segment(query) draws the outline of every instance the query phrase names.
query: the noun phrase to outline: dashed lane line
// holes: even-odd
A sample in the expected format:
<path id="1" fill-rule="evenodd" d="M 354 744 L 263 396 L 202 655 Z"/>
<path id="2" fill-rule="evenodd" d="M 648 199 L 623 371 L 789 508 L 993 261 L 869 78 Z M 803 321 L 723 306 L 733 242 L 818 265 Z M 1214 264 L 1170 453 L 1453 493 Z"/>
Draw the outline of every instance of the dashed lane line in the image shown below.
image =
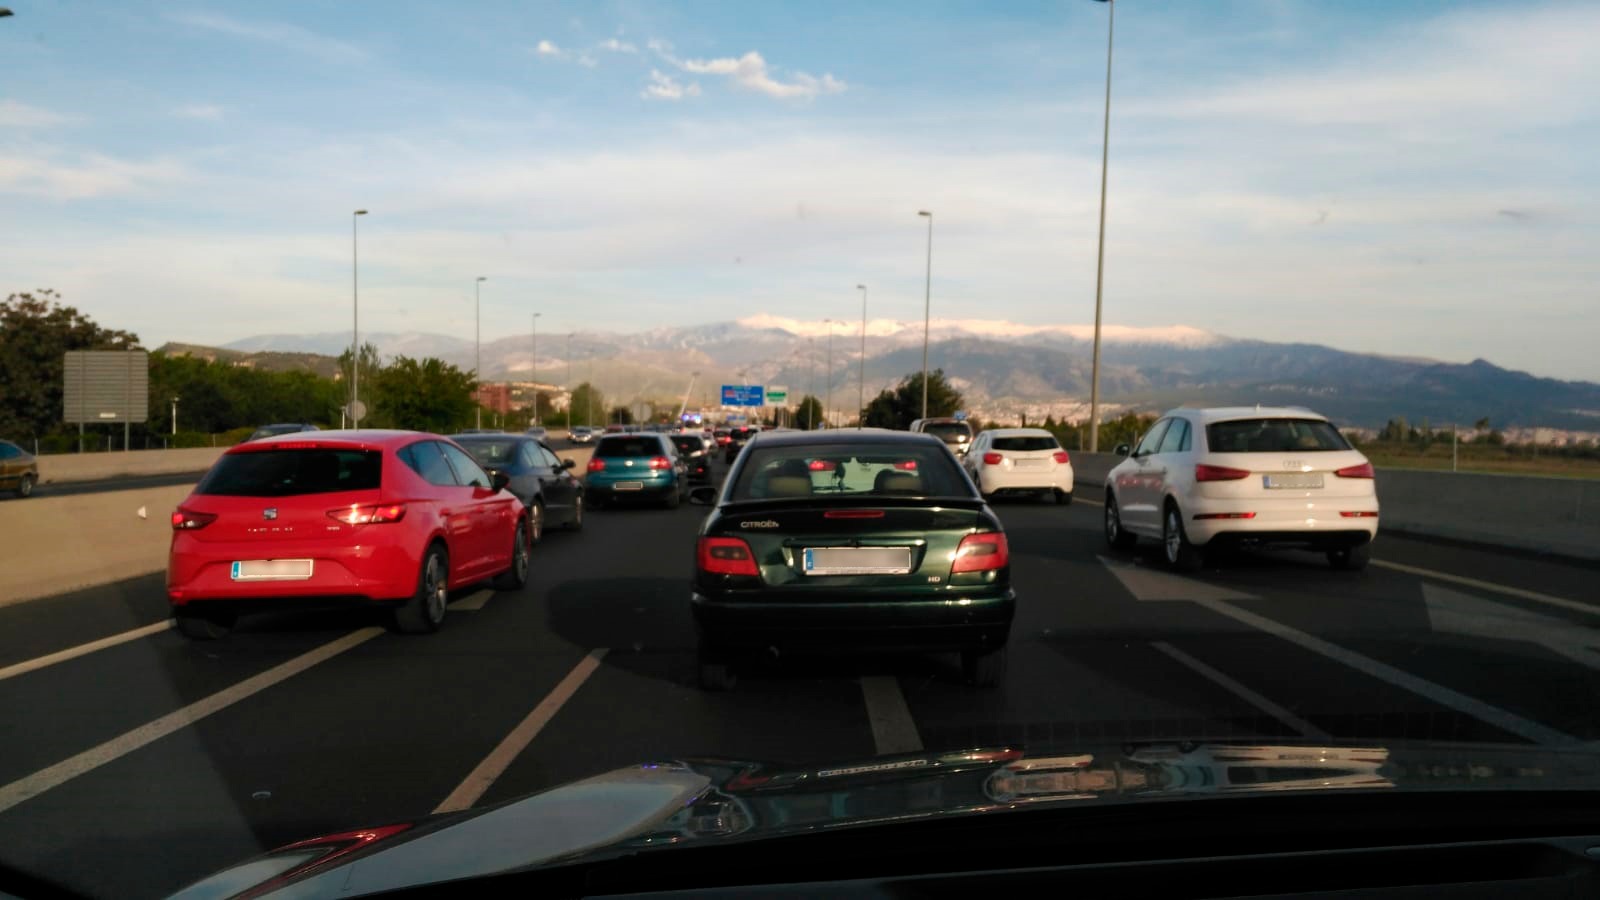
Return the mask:
<path id="1" fill-rule="evenodd" d="M 1240 698 L 1305 737 L 1317 739 L 1330 739 L 1328 733 L 1297 716 L 1292 712 L 1215 668 L 1164 641 L 1154 641 L 1151 646 Z"/>
<path id="2" fill-rule="evenodd" d="M 11 665 L 0 669 L 0 682 L 5 680 L 77 658 L 130 641 L 169 630 L 173 625 L 171 618 L 160 622 L 116 634 Z"/>
<path id="3" fill-rule="evenodd" d="M 898 679 L 892 676 L 863 676 L 860 681 L 876 751 L 880 755 L 917 752 L 923 750 L 923 744 L 900 687 Z"/>
<path id="4" fill-rule="evenodd" d="M 1600 617 L 1600 606 L 1534 591 L 1415 566 L 1372 558 L 1370 565 L 1441 581 L 1487 590 L 1501 594 Z"/>

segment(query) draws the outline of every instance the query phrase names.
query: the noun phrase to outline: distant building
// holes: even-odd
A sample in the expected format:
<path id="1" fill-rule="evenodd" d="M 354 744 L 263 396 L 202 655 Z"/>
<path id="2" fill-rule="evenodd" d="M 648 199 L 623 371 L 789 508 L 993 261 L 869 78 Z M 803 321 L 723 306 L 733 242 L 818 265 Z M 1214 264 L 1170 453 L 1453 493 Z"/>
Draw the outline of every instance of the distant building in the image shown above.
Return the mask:
<path id="1" fill-rule="evenodd" d="M 475 398 L 480 406 L 503 415 L 508 414 L 513 407 L 511 386 L 505 383 L 481 383 L 478 387 Z"/>

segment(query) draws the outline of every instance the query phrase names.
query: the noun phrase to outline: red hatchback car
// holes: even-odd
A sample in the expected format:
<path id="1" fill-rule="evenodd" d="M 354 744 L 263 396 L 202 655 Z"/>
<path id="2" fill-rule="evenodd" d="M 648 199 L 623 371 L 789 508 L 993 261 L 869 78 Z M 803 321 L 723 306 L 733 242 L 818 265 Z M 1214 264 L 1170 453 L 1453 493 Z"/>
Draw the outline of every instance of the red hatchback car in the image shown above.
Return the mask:
<path id="1" fill-rule="evenodd" d="M 297 602 L 355 601 L 391 605 L 396 629 L 413 633 L 436 631 L 443 618 L 448 590 L 493 577 L 498 590 L 520 590 L 528 577 L 530 544 L 525 508 L 505 487 L 505 476 L 490 477 L 459 445 L 436 435 L 405 431 L 358 430 L 285 435 L 237 445 L 224 454 L 173 514 L 166 588 L 178 629 L 191 638 L 210 639 L 225 635 L 241 612 L 279 609 Z"/>

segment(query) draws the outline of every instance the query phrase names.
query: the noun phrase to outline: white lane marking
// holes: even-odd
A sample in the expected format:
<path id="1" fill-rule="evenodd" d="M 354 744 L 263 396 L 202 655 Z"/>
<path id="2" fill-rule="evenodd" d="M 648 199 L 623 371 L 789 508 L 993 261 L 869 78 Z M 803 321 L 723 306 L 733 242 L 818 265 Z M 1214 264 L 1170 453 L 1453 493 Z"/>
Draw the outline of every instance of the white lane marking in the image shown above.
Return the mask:
<path id="1" fill-rule="evenodd" d="M 1084 503 L 1100 506 L 1104 506 L 1104 501 L 1096 500 L 1085 497 L 1080 497 L 1074 494 L 1073 504 Z"/>
<path id="2" fill-rule="evenodd" d="M 1521 641 L 1536 644 L 1556 654 L 1590 668 L 1600 669 L 1600 636 L 1585 629 L 1574 629 L 1572 622 L 1470 595 L 1424 582 L 1421 587 L 1431 626 L 1434 631 L 1488 639 Z"/>
<path id="3" fill-rule="evenodd" d="M 380 626 L 357 630 L 143 725 L 97 746 L 0 788 L 0 813 L 44 792 L 128 754 L 270 687 L 286 680 L 384 633 Z"/>
<path id="4" fill-rule="evenodd" d="M 1115 560 L 1104 556 L 1096 557 L 1139 602 L 1189 601 L 1203 598 L 1217 600 L 1243 600 L 1260 599 L 1253 595 L 1174 574 L 1158 569 Z"/>
<path id="5" fill-rule="evenodd" d="M 173 620 L 167 619 L 160 622 L 134 629 L 21 662 L 0 669 L 0 681 L 41 669 L 146 636 L 163 632 L 173 627 Z"/>
<path id="6" fill-rule="evenodd" d="M 1561 745 L 1578 743 L 1576 738 L 1464 694 L 1228 603 L 1226 599 L 1262 599 L 1215 587 L 1206 583 L 1166 573 L 1158 573 L 1117 564 L 1101 556 L 1102 561 L 1130 592 L 1141 600 L 1187 601 L 1277 637 L 1381 680 L 1540 744 Z M 1159 596 L 1139 596 L 1142 585 L 1159 592 Z M 1186 583 L 1188 587 L 1186 597 L 1178 587 Z M 1147 572 L 1150 578 L 1128 577 Z"/>
<path id="7" fill-rule="evenodd" d="M 584 657 L 568 674 L 466 777 L 434 810 L 435 814 L 468 809 L 486 792 L 600 665 L 608 649 L 597 648 Z"/>
<path id="8" fill-rule="evenodd" d="M 1264 712 L 1305 737 L 1319 739 L 1330 739 L 1330 735 L 1326 732 L 1210 665 L 1163 641 L 1153 641 L 1151 646 Z"/>
<path id="9" fill-rule="evenodd" d="M 1600 606 L 1533 591 L 1414 566 L 1372 558 L 1371 565 L 1442 581 L 1488 590 L 1493 592 L 1593 615 L 1600 615 Z"/>
<path id="10" fill-rule="evenodd" d="M 881 755 L 916 752 L 924 749 L 921 739 L 900 688 L 898 678 L 891 676 L 863 676 L 860 680 L 877 754 Z"/>
<path id="11" fill-rule="evenodd" d="M 479 611 L 494 596 L 494 592 L 489 590 L 482 590 L 450 604 L 449 608 L 453 610 L 472 611 Z"/>

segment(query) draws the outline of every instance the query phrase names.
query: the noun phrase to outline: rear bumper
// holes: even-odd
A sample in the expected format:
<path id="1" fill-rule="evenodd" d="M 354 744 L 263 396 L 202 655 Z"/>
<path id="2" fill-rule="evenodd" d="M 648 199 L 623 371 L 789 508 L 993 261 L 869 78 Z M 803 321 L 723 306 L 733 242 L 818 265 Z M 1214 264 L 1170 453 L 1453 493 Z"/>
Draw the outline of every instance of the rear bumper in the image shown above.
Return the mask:
<path id="1" fill-rule="evenodd" d="M 1007 642 L 1015 607 L 1015 593 L 1007 589 L 1003 594 L 934 600 L 855 601 L 798 603 L 715 600 L 697 592 L 691 595 L 691 608 L 701 640 L 723 650 L 763 650 L 769 648 L 810 651 L 847 650 L 907 650 L 938 651 L 999 648 Z"/>
<path id="2" fill-rule="evenodd" d="M 584 491 L 589 502 L 601 502 L 637 500 L 660 500 L 668 497 L 679 490 L 676 479 L 654 481 L 646 479 L 632 479 L 641 485 L 635 489 L 616 489 L 616 483 L 627 481 L 623 479 L 587 482 Z"/>
<path id="3" fill-rule="evenodd" d="M 1071 493 L 1074 488 L 1073 472 L 1070 466 L 1062 465 L 1052 469 L 1042 468 L 1034 470 L 985 466 L 978 469 L 978 484 L 984 493 L 1003 493 L 1009 491 L 1036 491 L 1047 490 Z"/>
<path id="4" fill-rule="evenodd" d="M 401 600 L 415 593 L 420 561 L 394 543 L 351 543 L 311 542 L 279 543 L 201 542 L 188 535 L 176 534 L 170 547 L 166 586 L 171 606 L 227 601 L 270 607 L 296 598 L 322 601 L 331 598 L 372 601 Z M 312 559 L 312 577 L 302 580 L 256 581 L 233 581 L 230 571 L 235 560 L 270 559 Z"/>
<path id="5" fill-rule="evenodd" d="M 1182 509 L 1186 535 L 1195 545 L 1205 545 L 1217 538 L 1236 543 L 1308 546 L 1318 548 L 1340 548 L 1365 544 L 1375 537 L 1379 527 L 1378 504 L 1375 496 L 1336 498 L 1275 498 L 1201 499 Z M 1195 518 L 1201 515 L 1253 513 L 1253 518 Z M 1360 516 L 1344 516 L 1345 512 L 1364 513 Z"/>

